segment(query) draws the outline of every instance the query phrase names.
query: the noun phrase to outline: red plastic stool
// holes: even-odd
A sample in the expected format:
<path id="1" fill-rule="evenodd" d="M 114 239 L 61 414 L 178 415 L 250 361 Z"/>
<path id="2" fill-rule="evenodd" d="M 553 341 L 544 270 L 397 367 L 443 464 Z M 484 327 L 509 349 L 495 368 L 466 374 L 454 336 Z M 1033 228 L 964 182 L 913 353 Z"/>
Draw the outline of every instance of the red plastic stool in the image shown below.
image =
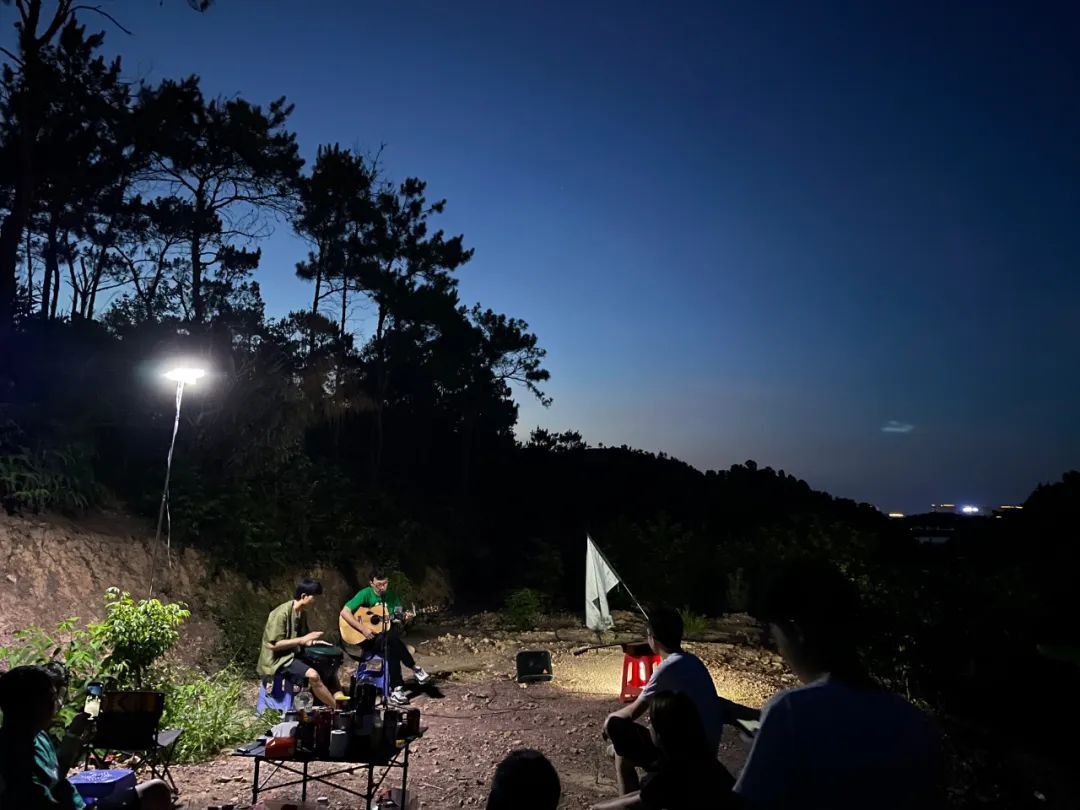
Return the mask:
<path id="1" fill-rule="evenodd" d="M 661 662 L 660 656 L 653 654 L 647 645 L 632 645 L 623 645 L 624 653 L 624 659 L 622 667 L 622 683 L 620 697 L 621 702 L 630 703 L 637 699 L 642 689 L 648 682 L 654 670 Z"/>

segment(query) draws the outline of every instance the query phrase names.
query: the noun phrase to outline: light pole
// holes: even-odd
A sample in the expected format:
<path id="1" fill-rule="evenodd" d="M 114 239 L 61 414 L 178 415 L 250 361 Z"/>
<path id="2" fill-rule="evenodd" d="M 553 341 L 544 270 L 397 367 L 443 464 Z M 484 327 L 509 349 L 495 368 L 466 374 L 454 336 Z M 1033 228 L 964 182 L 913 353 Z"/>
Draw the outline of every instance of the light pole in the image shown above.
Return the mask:
<path id="1" fill-rule="evenodd" d="M 156 571 L 156 562 L 163 521 L 168 513 L 169 486 L 171 474 L 171 467 L 178 428 L 184 388 L 185 384 L 194 384 L 206 374 L 205 369 L 189 366 L 177 366 L 165 372 L 163 376 L 176 382 L 176 406 L 173 430 L 167 458 L 166 473 L 156 530 L 149 593 L 152 598 Z M 171 519 L 170 517 L 167 532 L 167 559 L 171 563 Z"/>

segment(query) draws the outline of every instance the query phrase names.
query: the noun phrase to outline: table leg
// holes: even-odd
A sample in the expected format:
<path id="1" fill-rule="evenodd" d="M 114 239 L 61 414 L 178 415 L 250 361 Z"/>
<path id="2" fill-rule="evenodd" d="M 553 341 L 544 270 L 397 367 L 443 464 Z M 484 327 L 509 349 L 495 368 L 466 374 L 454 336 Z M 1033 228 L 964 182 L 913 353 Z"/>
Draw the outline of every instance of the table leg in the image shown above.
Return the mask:
<path id="1" fill-rule="evenodd" d="M 306 802 L 306 795 L 308 779 L 308 771 L 309 763 L 306 759 L 303 764 L 302 789 L 302 797 L 301 795 L 302 802 Z"/>
<path id="2" fill-rule="evenodd" d="M 259 780 L 260 762 L 260 758 L 256 756 L 255 759 L 254 772 L 254 776 L 252 788 L 252 805 L 256 804 L 257 802 Z"/>
<path id="3" fill-rule="evenodd" d="M 367 773 L 366 804 L 366 810 L 371 810 L 374 791 L 373 785 L 374 765 L 369 762 L 366 769 Z"/>
<path id="4" fill-rule="evenodd" d="M 405 743 L 403 755 L 402 776 L 401 786 L 403 801 L 408 805 L 407 781 L 408 777 L 409 757 L 410 746 L 408 742 Z"/>

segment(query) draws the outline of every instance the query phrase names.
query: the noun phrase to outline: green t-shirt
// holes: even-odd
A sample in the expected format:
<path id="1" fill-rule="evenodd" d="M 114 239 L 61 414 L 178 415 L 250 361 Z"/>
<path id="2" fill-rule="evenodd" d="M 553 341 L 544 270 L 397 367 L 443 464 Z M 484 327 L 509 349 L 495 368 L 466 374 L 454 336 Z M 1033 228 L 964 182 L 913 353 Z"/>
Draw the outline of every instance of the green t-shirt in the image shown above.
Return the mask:
<path id="1" fill-rule="evenodd" d="M 260 677 L 271 677 L 281 669 L 291 663 L 295 657 L 295 650 L 289 650 L 276 655 L 267 645 L 286 639 L 296 638 L 309 633 L 305 614 L 293 610 L 293 600 L 291 599 L 273 609 L 269 614 L 262 638 L 257 667 L 257 672 Z"/>
<path id="2" fill-rule="evenodd" d="M 400 598 L 389 588 L 382 597 L 378 596 L 370 585 L 357 593 L 345 604 L 351 613 L 362 607 L 374 607 L 384 601 L 388 612 L 392 613 L 401 606 Z"/>
<path id="3" fill-rule="evenodd" d="M 66 774 L 59 773 L 59 764 L 55 748 L 51 739 L 44 731 L 39 733 L 32 739 L 32 745 L 20 743 L 0 729 L 0 807 L 33 810 L 44 808 L 84 808 L 85 803 L 76 789 L 66 778 Z"/>

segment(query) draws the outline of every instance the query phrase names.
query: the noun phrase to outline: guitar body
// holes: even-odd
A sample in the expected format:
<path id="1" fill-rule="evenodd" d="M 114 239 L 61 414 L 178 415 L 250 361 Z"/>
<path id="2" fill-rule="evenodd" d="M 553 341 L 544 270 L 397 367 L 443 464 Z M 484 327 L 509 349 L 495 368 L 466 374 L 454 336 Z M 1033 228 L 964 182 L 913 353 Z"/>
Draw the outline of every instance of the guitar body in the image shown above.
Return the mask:
<path id="1" fill-rule="evenodd" d="M 387 631 L 391 626 L 394 617 L 393 613 L 384 612 L 382 605 L 374 607 L 361 607 L 356 610 L 353 615 L 356 621 L 361 624 L 370 635 L 377 636 Z M 339 632 L 343 643 L 352 646 L 360 645 L 366 640 L 364 636 L 339 616 Z M 431 613 L 436 611 L 436 608 L 423 608 L 417 614 Z"/>

